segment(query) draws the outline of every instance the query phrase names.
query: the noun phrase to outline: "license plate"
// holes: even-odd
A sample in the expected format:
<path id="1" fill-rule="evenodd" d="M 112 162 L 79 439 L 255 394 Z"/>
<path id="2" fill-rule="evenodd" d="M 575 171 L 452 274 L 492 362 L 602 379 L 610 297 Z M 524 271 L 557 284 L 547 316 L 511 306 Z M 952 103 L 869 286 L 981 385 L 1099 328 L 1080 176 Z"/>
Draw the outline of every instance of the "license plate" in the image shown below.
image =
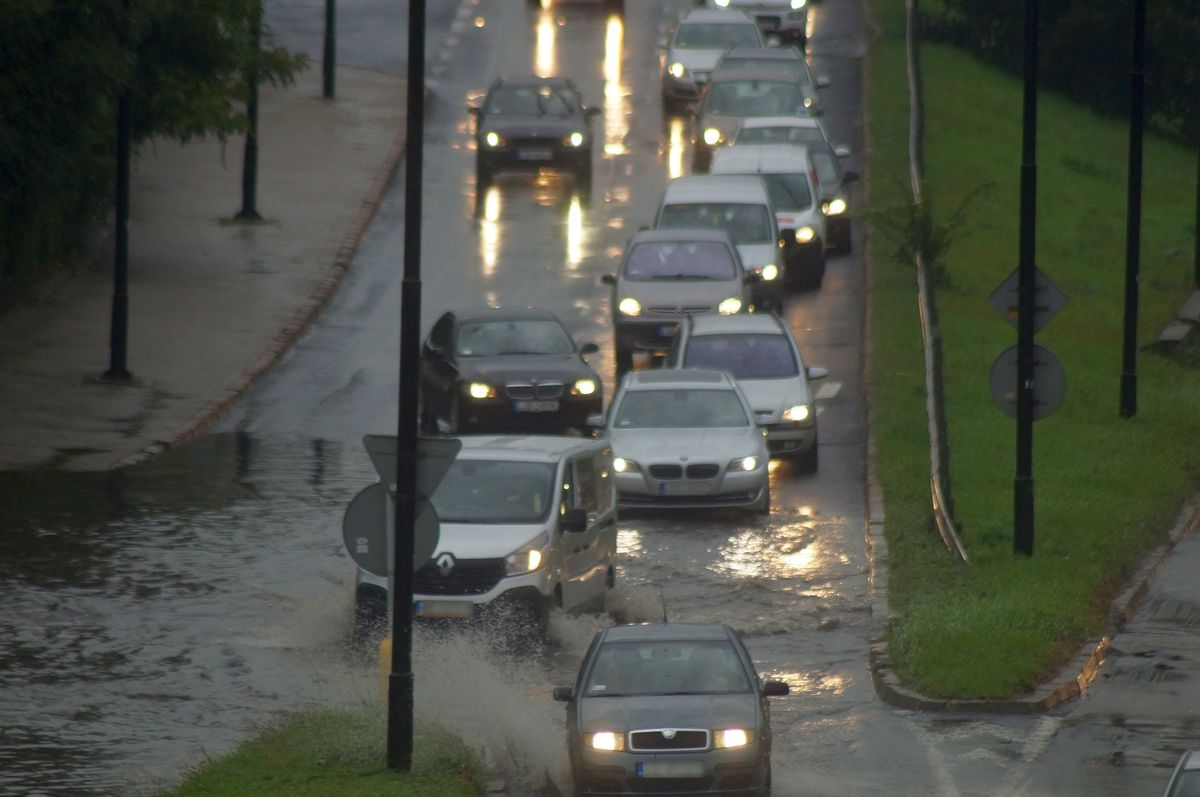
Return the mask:
<path id="1" fill-rule="evenodd" d="M 514 402 L 514 409 L 518 412 L 556 412 L 559 408 L 559 401 L 520 400 Z"/>
<path id="2" fill-rule="evenodd" d="M 692 760 L 690 761 L 662 761 L 640 762 L 636 763 L 636 773 L 638 778 L 698 778 L 706 775 L 705 765 L 703 761 Z"/>
<path id="3" fill-rule="evenodd" d="M 658 335 L 664 337 L 671 337 L 675 335 L 677 330 L 677 326 L 672 324 L 673 325 L 663 325 L 658 328 Z"/>
<path id="4" fill-rule="evenodd" d="M 471 619 L 473 615 L 473 604 L 469 602 L 457 601 L 419 601 L 414 604 L 415 614 L 420 617 L 439 618 Z"/>
<path id="5" fill-rule="evenodd" d="M 549 149 L 524 149 L 518 151 L 517 156 L 520 160 L 537 161 L 551 160 L 552 154 Z"/>

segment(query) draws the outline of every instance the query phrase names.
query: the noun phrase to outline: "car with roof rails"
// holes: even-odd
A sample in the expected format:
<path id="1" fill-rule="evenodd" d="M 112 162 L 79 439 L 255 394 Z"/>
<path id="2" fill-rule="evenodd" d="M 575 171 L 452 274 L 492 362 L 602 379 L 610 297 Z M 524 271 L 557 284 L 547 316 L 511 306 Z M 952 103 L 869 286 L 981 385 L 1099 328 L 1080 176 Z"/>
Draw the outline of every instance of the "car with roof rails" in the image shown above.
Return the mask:
<path id="1" fill-rule="evenodd" d="M 1174 769 L 1162 797 L 1200 797 L 1200 750 L 1190 750 L 1182 753 Z"/>
<path id="2" fill-rule="evenodd" d="M 754 69 L 732 70 L 721 70 L 712 75 L 700 99 L 692 134 L 693 154 L 693 170 L 707 171 L 715 149 L 731 144 L 743 122 L 749 118 L 806 115 L 808 111 L 804 89 L 787 74 L 773 69 L 759 67 Z"/>
<path id="3" fill-rule="evenodd" d="M 572 173 L 581 182 L 590 183 L 592 176 L 593 135 L 591 131 L 592 120 L 600 113 L 600 108 L 586 106 L 575 83 L 563 77 L 523 76 L 497 79 L 490 87 L 481 104 L 468 106 L 467 110 L 475 118 L 476 186 L 480 190 L 490 183 L 496 173 L 504 171 L 537 171 L 545 168 L 558 169 Z"/>
<path id="4" fill-rule="evenodd" d="M 692 368 L 725 370 L 733 376 L 751 404 L 757 422 L 766 430 L 768 448 L 772 456 L 793 458 L 804 472 L 815 472 L 818 467 L 818 421 L 812 381 L 825 378 L 829 372 L 824 368 L 806 365 L 794 335 L 785 320 L 770 312 L 727 318 L 691 316 L 682 325 L 664 364 L 667 369 Z"/>
<path id="5" fill-rule="evenodd" d="M 761 177 L 750 175 L 689 175 L 672 179 L 667 185 L 657 211 L 654 228 L 659 230 L 682 229 L 707 229 L 723 231 L 729 235 L 738 250 L 743 266 L 758 277 L 752 288 L 754 309 L 781 310 L 783 305 L 783 264 L 792 257 L 792 248 L 796 246 L 793 235 L 780 233 L 767 188 Z"/>
<path id="6" fill-rule="evenodd" d="M 659 48 L 665 50 L 661 75 L 661 94 L 664 109 L 670 110 L 698 99 L 721 55 L 731 47 L 765 48 L 766 42 L 754 20 L 740 11 L 724 10 L 692 9 L 683 16 L 669 36 L 660 38 L 657 43 Z"/>
<path id="7" fill-rule="evenodd" d="M 772 792 L 772 739 L 769 698 L 790 694 L 787 682 L 761 678 L 739 635 L 726 624 L 665 623 L 613 626 L 595 634 L 572 686 L 555 687 L 553 698 L 566 704 L 568 750 L 575 795 L 690 794 L 761 797 Z"/>
<path id="8" fill-rule="evenodd" d="M 498 627 L 512 631 L 514 637 L 543 636 L 551 609 L 574 613 L 603 611 L 607 594 L 615 582 L 616 508 L 611 447 L 607 441 L 579 437 L 520 435 L 468 435 L 459 438 L 463 446 L 430 499 L 440 521 L 438 544 L 431 558 L 414 573 L 413 616 L 423 621 Z M 388 580 L 359 568 L 356 583 L 356 630 L 361 638 L 383 629 L 388 615 Z"/>
<path id="9" fill-rule="evenodd" d="M 735 48 L 724 53 L 713 72 L 764 69 L 777 69 L 789 75 L 802 87 L 805 97 L 805 106 L 808 113 L 819 116 L 823 111 L 818 90 L 828 87 L 830 83 L 829 77 L 814 75 L 803 53 L 792 46 L 760 49 L 748 48 Z"/>
<path id="10" fill-rule="evenodd" d="M 766 184 L 781 235 L 791 235 L 796 245 L 788 248 L 783 270 L 784 284 L 814 289 L 820 287 L 826 270 L 825 219 L 818 198 L 815 167 L 810 162 L 807 149 L 788 145 L 738 145 L 717 151 L 710 174 L 740 174 L 760 176 Z"/>
<path id="11" fill-rule="evenodd" d="M 783 40 L 793 42 L 802 49 L 807 45 L 809 18 L 808 9 L 808 0 L 707 0 L 707 7 L 737 9 L 750 15 L 766 36 L 776 36 Z"/>
<path id="12" fill-rule="evenodd" d="M 641 231 L 631 238 L 616 274 L 602 276 L 601 281 L 613 288 L 611 307 L 613 320 L 616 367 L 618 377 L 631 369 L 634 352 L 665 352 L 670 345 L 679 322 L 689 313 L 733 314 L 747 310 L 751 304 L 753 285 L 761 278 L 745 271 L 734 243 L 723 230 L 670 229 L 657 231 Z"/>
<path id="13" fill-rule="evenodd" d="M 618 502 L 621 507 L 654 509 L 743 508 L 762 515 L 770 512 L 769 454 L 764 430 L 757 424 L 753 410 L 734 378 L 724 371 L 685 369 L 629 372 L 623 378 L 606 416 L 597 415 L 591 422 L 612 445 Z"/>

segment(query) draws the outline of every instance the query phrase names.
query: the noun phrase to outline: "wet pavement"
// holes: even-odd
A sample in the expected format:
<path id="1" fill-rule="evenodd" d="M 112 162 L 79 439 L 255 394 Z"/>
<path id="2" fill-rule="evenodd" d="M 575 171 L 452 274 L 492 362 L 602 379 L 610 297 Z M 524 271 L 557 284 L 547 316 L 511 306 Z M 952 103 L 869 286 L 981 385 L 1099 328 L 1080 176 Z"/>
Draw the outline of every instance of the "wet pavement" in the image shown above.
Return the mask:
<path id="1" fill-rule="evenodd" d="M 349 499 L 375 476 L 359 439 L 395 430 L 404 190 L 399 180 L 387 196 L 337 297 L 274 373 L 207 437 L 143 465 L 110 474 L 0 474 L 0 528 L 0 795 L 96 795 L 150 793 L 291 707 L 375 701 L 373 663 L 348 651 L 354 567 L 341 547 L 340 518 Z M 865 282 L 860 240 L 851 256 L 833 258 L 821 291 L 791 297 L 785 312 L 808 362 L 831 370 L 819 391 L 820 471 L 808 477 L 781 463 L 772 473 L 773 510 L 767 519 L 728 513 L 621 516 L 618 583 L 609 603 L 613 618 L 725 621 L 742 632 L 762 673 L 789 681 L 794 695 L 774 701 L 776 795 L 1122 795 L 1154 793 L 1196 724 L 1186 721 L 1196 656 L 1173 661 L 1159 650 L 1191 649 L 1197 609 L 1187 575 L 1165 579 L 1145 629 L 1120 639 L 1096 686 L 1083 700 L 1048 718 L 936 716 L 897 711 L 876 699 L 867 669 L 867 646 L 882 620 L 872 616 L 867 552 L 862 339 Z M 623 22 L 583 3 L 551 11 L 495 0 L 438 5 L 429 45 L 434 96 L 427 119 L 423 327 L 448 307 L 464 303 L 528 303 L 555 310 L 578 340 L 602 346 L 593 360 L 612 395 L 613 358 L 608 289 L 601 285 L 631 232 L 649 223 L 666 180 L 689 169 L 688 120 L 662 117 L 657 89 L 658 55 L 653 42 L 685 2 L 629 2 Z M 551 686 L 570 681 L 592 633 L 609 618 L 555 616 L 549 654 L 531 663 L 497 654 L 487 640 L 417 638 L 417 710 L 462 732 L 508 777 L 513 795 L 530 793 L 519 773 L 546 773 L 566 787 L 561 706 L 550 701 Z M 479 96 L 494 76 L 528 71 L 567 74 L 604 114 L 596 123 L 603 139 L 590 195 L 561 176 L 503 177 L 477 197 L 466 102 Z M 823 96 L 832 139 L 862 153 L 860 76 L 864 29 L 858 5 L 827 0 L 814 8 L 813 67 L 834 81 Z M 342 55 L 356 65 L 391 71 L 404 65 L 380 39 L 401 14 L 366 3 L 359 21 L 343 25 Z M 320 52 L 315 2 L 271 5 L 268 19 L 279 41 Z"/>

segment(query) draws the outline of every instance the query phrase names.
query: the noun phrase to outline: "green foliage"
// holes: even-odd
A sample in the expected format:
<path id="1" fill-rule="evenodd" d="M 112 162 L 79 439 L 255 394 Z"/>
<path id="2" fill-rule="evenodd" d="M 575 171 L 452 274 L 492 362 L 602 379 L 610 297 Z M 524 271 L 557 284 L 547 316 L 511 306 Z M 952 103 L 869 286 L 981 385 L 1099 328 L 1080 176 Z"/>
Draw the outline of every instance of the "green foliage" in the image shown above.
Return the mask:
<path id="1" fill-rule="evenodd" d="M 967 224 L 978 219 L 972 211 L 980 199 L 992 186 L 985 183 L 962 197 L 952 212 L 944 218 L 935 213 L 933 200 L 927 188 L 924 193 L 924 201 L 918 204 L 904 188 L 893 193 L 902 198 L 883 209 L 867 214 L 867 219 L 893 246 L 892 259 L 901 266 L 912 268 L 918 255 L 923 259 L 935 285 L 952 285 L 947 266 L 947 254 L 960 235 L 971 231 Z"/>

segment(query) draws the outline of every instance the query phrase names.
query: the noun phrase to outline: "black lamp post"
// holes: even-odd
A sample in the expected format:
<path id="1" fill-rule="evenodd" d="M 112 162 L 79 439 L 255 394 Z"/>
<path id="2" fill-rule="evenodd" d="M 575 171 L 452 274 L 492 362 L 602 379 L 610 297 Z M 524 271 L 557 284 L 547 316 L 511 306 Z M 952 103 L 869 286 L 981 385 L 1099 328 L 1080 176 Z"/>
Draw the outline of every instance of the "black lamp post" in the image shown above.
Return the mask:
<path id="1" fill-rule="evenodd" d="M 1145 0 L 1134 0 L 1133 53 L 1131 72 L 1130 140 L 1129 147 L 1124 322 L 1122 369 L 1120 384 L 1120 418 L 1133 418 L 1137 412 L 1137 377 L 1136 370 L 1137 348 L 1138 289 L 1140 259 L 1140 232 L 1144 114 Z"/>
<path id="2" fill-rule="evenodd" d="M 128 228 L 131 158 L 132 116 L 131 87 L 127 84 L 122 87 L 118 102 L 116 149 L 115 211 L 114 287 L 110 328 L 110 364 L 102 379 L 117 382 L 129 382 L 132 377 L 127 367 L 128 294 L 127 290 L 128 268 Z M 122 6 L 124 38 L 132 58 L 132 28 L 130 0 L 123 0 Z"/>
<path id="3" fill-rule="evenodd" d="M 261 0 L 254 5 L 250 31 L 251 48 L 247 70 L 247 126 L 244 151 L 242 182 L 242 209 L 235 215 L 235 220 L 245 222 L 259 222 L 262 218 L 256 209 L 258 148 L 257 143 L 258 115 L 258 69 L 260 57 L 261 33 L 263 9 Z"/>

